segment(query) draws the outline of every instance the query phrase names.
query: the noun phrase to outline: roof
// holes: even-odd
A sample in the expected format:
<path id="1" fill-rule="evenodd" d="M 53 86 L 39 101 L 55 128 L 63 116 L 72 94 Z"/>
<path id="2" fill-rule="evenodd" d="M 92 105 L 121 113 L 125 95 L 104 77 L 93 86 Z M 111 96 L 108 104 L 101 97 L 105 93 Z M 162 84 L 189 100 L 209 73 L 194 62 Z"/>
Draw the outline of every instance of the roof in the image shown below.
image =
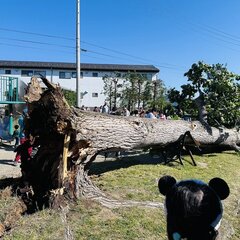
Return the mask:
<path id="1" fill-rule="evenodd" d="M 76 64 L 74 63 L 58 62 L 49 62 L 27 61 L 8 61 L 0 60 L 0 68 L 22 68 L 49 69 L 58 69 L 75 70 L 76 68 Z M 125 65 L 119 64 L 99 64 L 85 63 L 81 63 L 81 70 L 85 70 L 106 71 L 128 71 L 145 72 L 149 72 L 158 73 L 159 69 L 152 65 L 131 65 L 123 64 Z"/>

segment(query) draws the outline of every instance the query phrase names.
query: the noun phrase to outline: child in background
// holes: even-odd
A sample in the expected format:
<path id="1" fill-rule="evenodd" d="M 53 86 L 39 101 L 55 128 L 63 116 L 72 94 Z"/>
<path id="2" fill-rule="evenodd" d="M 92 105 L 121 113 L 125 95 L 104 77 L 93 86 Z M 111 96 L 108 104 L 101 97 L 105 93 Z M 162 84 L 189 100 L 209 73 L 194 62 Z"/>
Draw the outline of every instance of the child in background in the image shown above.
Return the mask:
<path id="1" fill-rule="evenodd" d="M 16 148 L 19 144 L 20 136 L 19 125 L 15 125 L 14 127 L 14 131 L 12 136 L 14 140 L 15 137 L 15 143 L 14 147 Z"/>
<path id="2" fill-rule="evenodd" d="M 31 160 L 32 148 L 33 143 L 34 141 L 31 135 L 29 139 L 24 139 L 26 140 L 13 151 L 17 153 L 16 154 L 14 161 L 14 165 L 17 166 L 17 163 L 21 163 L 21 160 L 26 161 L 24 162 Z"/>
<path id="3" fill-rule="evenodd" d="M 20 134 L 20 144 L 23 144 L 27 139 L 25 137 L 25 133 L 22 131 Z"/>

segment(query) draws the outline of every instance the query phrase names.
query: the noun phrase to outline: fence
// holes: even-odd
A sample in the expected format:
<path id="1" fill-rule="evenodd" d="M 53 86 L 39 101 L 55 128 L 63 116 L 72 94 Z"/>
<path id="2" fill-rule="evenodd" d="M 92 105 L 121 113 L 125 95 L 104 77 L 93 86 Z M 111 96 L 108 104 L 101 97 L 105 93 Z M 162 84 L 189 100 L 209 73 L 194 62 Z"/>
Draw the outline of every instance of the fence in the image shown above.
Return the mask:
<path id="1" fill-rule="evenodd" d="M 2 76 L 0 76 L 0 104 L 14 104 L 25 103 L 21 101 L 19 99 L 19 91 L 18 82 L 18 78 L 14 77 Z"/>

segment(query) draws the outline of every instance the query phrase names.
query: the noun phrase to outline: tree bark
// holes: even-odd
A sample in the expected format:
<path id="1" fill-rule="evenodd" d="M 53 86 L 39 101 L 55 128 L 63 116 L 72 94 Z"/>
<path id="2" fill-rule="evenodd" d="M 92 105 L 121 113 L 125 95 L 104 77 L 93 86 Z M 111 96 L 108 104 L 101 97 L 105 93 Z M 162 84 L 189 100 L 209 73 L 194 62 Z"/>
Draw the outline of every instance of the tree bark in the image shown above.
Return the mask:
<path id="1" fill-rule="evenodd" d="M 143 203 L 132 201 L 125 202 L 121 201 L 111 200 L 96 187 L 92 183 L 87 174 L 89 167 L 99 153 L 103 151 L 118 151 L 150 147 L 161 148 L 177 141 L 185 132 L 189 131 L 195 140 L 199 142 L 200 146 L 229 146 L 239 150 L 240 138 L 240 133 L 233 129 L 223 129 L 211 128 L 211 131 L 206 131 L 206 127 L 200 122 L 189 122 L 181 120 L 164 120 L 115 116 L 93 112 L 84 111 L 69 106 L 63 96 L 60 87 L 49 83 L 44 77 L 42 79 L 47 88 L 43 93 L 36 80 L 33 78 L 28 88 L 25 98 L 29 106 L 29 117 L 26 121 L 26 132 L 34 136 L 38 137 L 37 145 L 39 145 L 37 154 L 34 156 L 31 166 L 21 170 L 28 173 L 27 180 L 33 189 L 35 198 L 40 208 L 51 203 L 52 197 L 62 192 L 58 189 L 63 189 L 66 195 L 71 198 L 79 198 L 82 196 L 98 200 L 104 205 L 109 207 L 130 206 L 134 205 L 156 207 L 163 207 L 162 203 Z M 68 146 L 68 151 L 67 166 L 63 164 L 66 153 L 66 146 Z M 188 138 L 187 142 L 190 146 L 192 143 L 192 139 Z M 67 138 L 70 141 L 65 146 Z M 64 172 L 67 167 L 67 175 Z M 39 92 L 32 89 L 39 89 Z"/>

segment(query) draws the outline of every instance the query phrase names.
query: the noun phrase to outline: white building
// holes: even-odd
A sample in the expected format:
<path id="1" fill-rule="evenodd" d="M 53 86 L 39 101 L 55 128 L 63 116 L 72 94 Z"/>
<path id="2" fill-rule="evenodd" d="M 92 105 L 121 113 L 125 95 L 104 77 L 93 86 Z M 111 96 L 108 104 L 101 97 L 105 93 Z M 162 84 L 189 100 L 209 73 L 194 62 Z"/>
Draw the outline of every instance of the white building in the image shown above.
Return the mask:
<path id="1" fill-rule="evenodd" d="M 59 83 L 62 88 L 65 89 L 76 91 L 76 64 L 72 63 L 56 62 L 44 62 L 22 61 L 5 61 L 1 60 L 0 63 L 0 77 L 3 76 L 14 77 L 18 78 L 18 91 L 20 97 L 24 95 L 24 90 L 29 82 L 32 76 L 39 76 L 39 74 L 46 76 L 47 79 L 53 83 Z M 104 83 L 102 78 L 106 75 L 110 75 L 116 73 L 124 74 L 130 72 L 134 72 L 139 73 L 145 76 L 150 80 L 156 80 L 158 77 L 159 69 L 151 65 L 131 65 L 109 64 L 91 64 L 81 63 L 81 77 L 80 81 L 81 97 L 81 105 L 89 106 L 90 107 L 99 106 L 103 104 L 106 98 L 106 96 L 102 93 L 103 89 Z"/>

